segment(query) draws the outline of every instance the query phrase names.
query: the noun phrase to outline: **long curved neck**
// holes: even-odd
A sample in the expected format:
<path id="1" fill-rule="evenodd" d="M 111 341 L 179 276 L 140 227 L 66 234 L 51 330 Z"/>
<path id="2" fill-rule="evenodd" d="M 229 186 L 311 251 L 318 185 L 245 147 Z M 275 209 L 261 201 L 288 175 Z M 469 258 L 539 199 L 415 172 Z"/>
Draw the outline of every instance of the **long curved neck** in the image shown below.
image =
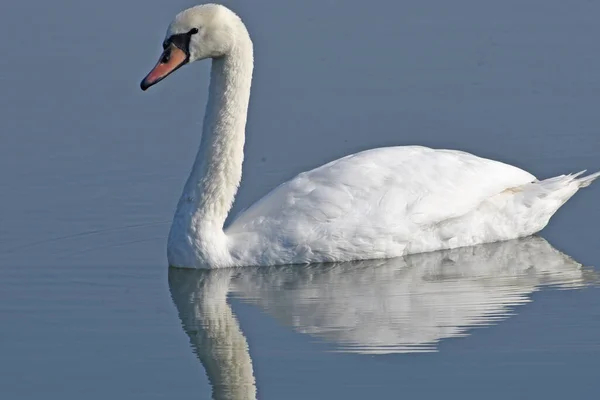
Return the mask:
<path id="1" fill-rule="evenodd" d="M 190 189 L 197 198 L 197 208 L 196 217 L 201 221 L 209 222 L 222 229 L 226 218 L 230 210 L 241 179 L 245 133 L 253 66 L 252 47 L 249 38 L 247 42 L 237 46 L 226 56 L 212 61 L 210 89 L 203 125 L 203 132 L 200 147 L 186 189 Z"/>
<path id="2" fill-rule="evenodd" d="M 234 200 L 241 179 L 244 154 L 245 130 L 249 101 L 253 67 L 253 52 L 252 43 L 245 29 L 228 54 L 212 60 L 210 88 L 203 125 L 203 131 L 199 150 L 179 203 L 175 219 L 184 224 L 181 228 L 187 229 L 187 236 L 193 238 L 196 252 L 206 261 L 208 252 L 218 252 L 223 250 L 224 242 L 223 226 Z"/>
<path id="3" fill-rule="evenodd" d="M 212 60 L 211 77 L 208 101 L 206 108 L 200 147 L 184 192 L 184 199 L 193 198 L 196 202 L 195 218 L 198 223 L 208 223 L 221 230 L 232 205 L 241 179 L 245 133 L 253 66 L 252 45 L 249 39 L 246 41 L 242 40 L 227 56 Z"/>

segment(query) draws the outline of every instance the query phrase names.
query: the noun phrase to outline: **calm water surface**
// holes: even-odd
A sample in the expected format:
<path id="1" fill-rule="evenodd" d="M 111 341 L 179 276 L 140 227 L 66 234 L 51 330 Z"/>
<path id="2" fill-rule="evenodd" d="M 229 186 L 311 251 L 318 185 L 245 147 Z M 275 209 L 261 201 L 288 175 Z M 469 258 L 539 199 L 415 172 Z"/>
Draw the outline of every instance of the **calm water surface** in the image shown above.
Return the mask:
<path id="1" fill-rule="evenodd" d="M 0 391 L 1 399 L 211 399 L 358 399 L 371 398 L 530 399 L 594 398 L 600 389 L 600 291 L 597 287 L 600 258 L 598 236 L 600 185 L 596 184 L 570 200 L 538 238 L 389 260 L 312 266 L 306 268 L 278 267 L 206 272 L 166 268 L 165 246 L 169 223 L 197 146 L 208 81 L 208 63 L 185 68 L 145 94 L 137 84 L 157 59 L 165 28 L 174 14 L 194 2 L 148 0 L 85 2 L 70 0 L 8 1 L 0 6 L 0 33 L 4 39 L 0 100 Z M 377 146 L 411 144 L 461 149 L 521 166 L 541 178 L 584 169 L 600 170 L 600 79 L 600 4 L 584 0 L 476 1 L 359 1 L 309 0 L 289 2 L 260 0 L 226 2 L 243 16 L 256 44 L 256 71 L 249 119 L 244 178 L 234 212 L 249 205 L 283 180 L 342 155 Z"/>

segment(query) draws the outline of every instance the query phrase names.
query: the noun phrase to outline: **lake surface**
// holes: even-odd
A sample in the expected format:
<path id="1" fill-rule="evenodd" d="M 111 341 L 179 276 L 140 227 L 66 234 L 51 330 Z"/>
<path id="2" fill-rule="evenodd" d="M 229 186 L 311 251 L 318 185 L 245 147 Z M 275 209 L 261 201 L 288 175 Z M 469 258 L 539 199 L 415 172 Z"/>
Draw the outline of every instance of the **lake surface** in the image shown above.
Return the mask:
<path id="1" fill-rule="evenodd" d="M 157 59 L 164 32 L 173 15 L 194 2 L 148 0 L 85 2 L 71 0 L 10 2 L 0 5 L 0 32 L 4 40 L 0 79 L 0 398 L 5 399 L 211 399 L 340 399 L 389 398 L 448 399 L 593 398 L 600 390 L 600 291 L 597 287 L 600 259 L 598 240 L 600 183 L 580 192 L 560 210 L 540 237 L 399 259 L 305 267 L 252 268 L 214 272 L 167 269 L 165 246 L 170 220 L 197 147 L 208 80 L 208 62 L 183 69 L 145 94 L 138 84 Z M 598 2 L 545 0 L 491 2 L 469 1 L 296 1 L 226 1 L 246 22 L 255 42 L 256 68 L 249 120 L 244 177 L 234 212 L 251 204 L 280 182 L 332 159 L 370 147 L 416 144 L 464 150 L 523 167 L 541 178 L 585 169 L 600 170 L 600 41 Z"/>

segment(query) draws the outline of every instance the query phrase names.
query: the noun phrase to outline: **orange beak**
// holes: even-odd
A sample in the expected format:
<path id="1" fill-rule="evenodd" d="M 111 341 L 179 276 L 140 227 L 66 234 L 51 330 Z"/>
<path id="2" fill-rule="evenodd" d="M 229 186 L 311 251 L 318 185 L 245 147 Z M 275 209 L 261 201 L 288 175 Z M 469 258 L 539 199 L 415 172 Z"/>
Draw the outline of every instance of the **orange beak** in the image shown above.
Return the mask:
<path id="1" fill-rule="evenodd" d="M 140 85 L 141 89 L 145 91 L 150 87 L 159 82 L 175 71 L 188 62 L 188 57 L 186 53 L 173 44 L 169 44 L 169 46 L 165 49 L 156 65 L 142 81 Z"/>

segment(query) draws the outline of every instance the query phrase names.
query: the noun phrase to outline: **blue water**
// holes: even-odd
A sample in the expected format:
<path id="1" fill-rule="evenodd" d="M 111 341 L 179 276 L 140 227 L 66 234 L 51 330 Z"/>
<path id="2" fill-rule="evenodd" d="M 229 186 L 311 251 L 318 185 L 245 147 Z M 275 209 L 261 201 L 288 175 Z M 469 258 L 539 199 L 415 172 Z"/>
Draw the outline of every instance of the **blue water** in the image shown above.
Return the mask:
<path id="1" fill-rule="evenodd" d="M 600 291 L 597 287 L 600 250 L 597 245 L 599 184 L 580 192 L 560 210 L 539 238 L 396 260 L 314 266 L 300 270 L 285 267 L 210 273 L 167 269 L 165 246 L 170 219 L 197 147 L 208 80 L 208 63 L 185 68 L 145 94 L 139 90 L 139 82 L 158 57 L 164 32 L 173 15 L 193 2 L 145 0 L 89 2 L 31 0 L 0 5 L 0 33 L 4 40 L 0 80 L 0 393 L 2 399 L 199 398 L 242 399 L 485 398 L 593 398 L 600 388 L 595 377 L 600 367 Z M 541 178 L 584 169 L 600 170 L 600 114 L 596 111 L 600 91 L 599 6 L 596 2 L 547 0 L 483 2 L 463 0 L 418 2 L 305 0 L 300 2 L 226 1 L 246 21 L 256 46 L 256 70 L 251 102 L 243 181 L 234 210 L 248 206 L 276 185 L 300 172 L 357 150 L 386 145 L 418 144 L 464 150 L 524 167 Z"/>

